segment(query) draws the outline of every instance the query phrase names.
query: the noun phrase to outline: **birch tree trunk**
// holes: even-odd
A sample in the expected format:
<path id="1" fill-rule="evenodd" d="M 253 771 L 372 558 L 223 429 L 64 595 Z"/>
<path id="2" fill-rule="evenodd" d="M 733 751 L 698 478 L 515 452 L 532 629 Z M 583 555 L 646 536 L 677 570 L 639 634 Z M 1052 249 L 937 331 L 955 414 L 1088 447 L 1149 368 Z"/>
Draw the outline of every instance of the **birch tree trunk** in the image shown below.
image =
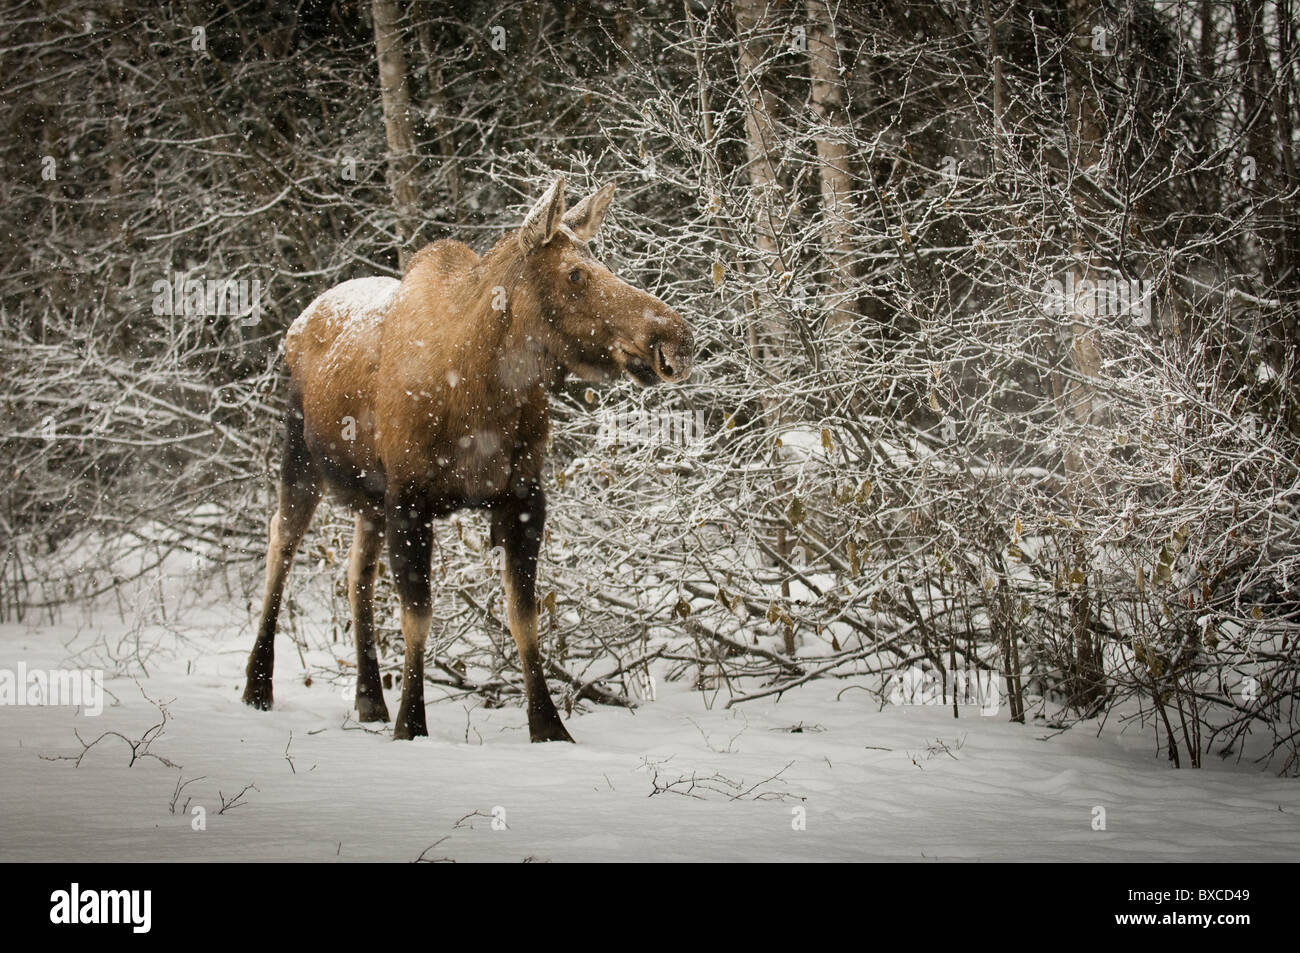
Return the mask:
<path id="1" fill-rule="evenodd" d="M 404 272 L 410 256 L 415 249 L 413 240 L 418 229 L 418 221 L 414 177 L 416 162 L 405 62 L 398 11 L 395 0 L 372 0 L 372 15 L 388 152 L 387 180 L 393 196 L 400 268 Z"/>
<path id="2" fill-rule="evenodd" d="M 826 0 L 807 0 L 807 10 L 809 25 L 807 37 L 811 86 L 811 107 L 820 127 L 816 141 L 825 251 L 831 265 L 831 299 L 834 303 L 827 325 L 834 330 L 851 323 L 854 310 L 849 303 L 850 289 L 854 286 L 850 242 L 851 190 L 848 151 L 843 129 L 845 125 L 840 53 L 833 17 Z"/>
<path id="3" fill-rule="evenodd" d="M 779 139 L 773 119 L 775 108 L 773 97 L 764 85 L 764 50 L 760 35 L 769 25 L 768 0 L 735 0 L 733 8 L 739 40 L 738 56 L 741 85 L 745 103 L 746 147 L 747 171 L 754 199 L 756 240 L 770 279 L 779 280 L 786 270 L 777 239 L 776 216 L 776 200 L 781 191 L 777 169 L 779 157 Z M 751 341 L 755 359 L 761 363 L 778 352 L 779 326 L 771 302 L 767 300 L 756 303 L 757 317 L 751 328 Z"/>

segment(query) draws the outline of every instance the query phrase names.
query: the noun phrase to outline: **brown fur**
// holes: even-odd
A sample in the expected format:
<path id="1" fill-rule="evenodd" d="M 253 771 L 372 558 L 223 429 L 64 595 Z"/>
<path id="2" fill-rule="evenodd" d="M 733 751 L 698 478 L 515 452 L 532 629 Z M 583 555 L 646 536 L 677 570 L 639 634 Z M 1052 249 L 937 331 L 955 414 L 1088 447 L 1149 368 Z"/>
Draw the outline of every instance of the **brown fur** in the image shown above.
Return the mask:
<path id="1" fill-rule="evenodd" d="M 430 620 L 431 520 L 468 506 L 489 511 L 493 543 L 504 548 L 509 621 L 524 672 L 531 740 L 571 740 L 548 694 L 537 640 L 535 573 L 545 514 L 542 467 L 549 427 L 548 394 L 569 375 L 604 380 L 624 371 L 643 384 L 686 378 L 694 356 L 690 327 L 661 301 L 622 282 L 591 256 L 584 241 L 598 229 L 613 190 L 603 189 L 565 214 L 561 180 L 536 205 L 520 230 L 508 234 L 481 259 L 464 244 L 444 239 L 417 252 L 382 320 L 348 320 L 343 293 L 323 295 L 295 322 L 284 347 L 292 385 L 278 510 L 272 520 L 262 622 L 248 665 L 245 701 L 258 708 L 271 707 L 274 629 L 289 565 L 325 486 L 359 513 L 348 579 L 358 651 L 357 706 L 363 721 L 388 719 L 375 656 L 371 599 L 381 537 L 385 537 L 402 609 L 402 629 L 407 651 L 395 737 L 426 735 L 423 700 L 423 656 Z"/>

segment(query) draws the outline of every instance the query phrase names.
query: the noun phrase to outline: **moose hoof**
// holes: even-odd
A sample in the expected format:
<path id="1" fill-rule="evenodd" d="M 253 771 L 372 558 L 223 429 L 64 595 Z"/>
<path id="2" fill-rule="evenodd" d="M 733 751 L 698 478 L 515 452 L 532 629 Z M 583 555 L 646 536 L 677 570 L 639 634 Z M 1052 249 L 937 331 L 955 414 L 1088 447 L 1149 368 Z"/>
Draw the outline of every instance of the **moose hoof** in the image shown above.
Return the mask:
<path id="1" fill-rule="evenodd" d="M 557 715 L 554 719 L 536 727 L 530 726 L 530 742 L 535 743 L 557 741 L 575 743 L 573 739 Z"/>
<path id="2" fill-rule="evenodd" d="M 395 740 L 409 740 L 419 737 L 428 735 L 423 708 L 422 707 L 417 711 L 407 711 L 399 710 L 399 713 L 393 736 Z"/>
<path id="3" fill-rule="evenodd" d="M 382 696 L 377 699 L 370 696 L 357 695 L 355 705 L 361 723 L 374 722 L 388 722 L 390 718 L 386 704 Z"/>
<path id="4" fill-rule="evenodd" d="M 242 699 L 245 704 L 257 710 L 268 711 L 273 707 L 273 693 L 271 680 L 266 678 L 260 679 L 251 679 L 247 681 Z"/>

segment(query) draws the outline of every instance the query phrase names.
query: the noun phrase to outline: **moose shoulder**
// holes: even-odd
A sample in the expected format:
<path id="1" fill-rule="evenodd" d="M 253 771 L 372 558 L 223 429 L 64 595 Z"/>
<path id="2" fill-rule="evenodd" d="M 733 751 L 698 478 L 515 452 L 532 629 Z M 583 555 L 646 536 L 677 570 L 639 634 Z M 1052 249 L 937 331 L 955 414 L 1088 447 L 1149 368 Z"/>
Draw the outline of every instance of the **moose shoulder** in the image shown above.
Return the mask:
<path id="1" fill-rule="evenodd" d="M 492 543 L 503 547 L 508 619 L 524 675 L 531 741 L 570 740 L 547 689 L 537 638 L 536 569 L 545 516 L 542 465 L 549 427 L 548 394 L 569 375 L 598 382 L 625 373 L 643 386 L 686 379 L 694 358 L 690 326 L 662 301 L 625 283 L 594 258 L 586 244 L 601 224 L 614 190 L 608 185 L 566 212 L 563 179 L 558 179 L 521 224 L 481 258 L 464 244 L 444 239 L 415 254 L 403 279 L 367 278 L 344 282 L 315 299 L 291 325 L 284 344 L 291 383 L 277 509 L 270 522 L 265 596 L 257 637 L 247 665 L 244 702 L 260 709 L 271 708 L 275 626 L 289 568 L 322 493 L 327 488 L 357 512 L 347 578 L 358 655 L 356 706 L 362 721 L 388 721 L 374 638 L 372 599 L 375 574 L 385 543 L 400 603 L 405 656 L 395 738 L 426 735 L 422 664 L 431 621 L 432 520 L 469 506 L 489 511 Z"/>

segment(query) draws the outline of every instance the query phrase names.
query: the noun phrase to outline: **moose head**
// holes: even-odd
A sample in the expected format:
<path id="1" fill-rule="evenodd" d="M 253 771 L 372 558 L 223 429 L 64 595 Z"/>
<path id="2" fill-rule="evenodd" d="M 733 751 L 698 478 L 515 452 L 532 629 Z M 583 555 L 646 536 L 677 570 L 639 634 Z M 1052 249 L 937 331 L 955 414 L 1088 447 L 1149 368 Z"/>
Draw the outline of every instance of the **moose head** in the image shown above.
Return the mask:
<path id="1" fill-rule="evenodd" d="M 523 255 L 521 283 L 532 290 L 549 338 L 544 344 L 566 371 L 583 380 L 604 381 L 625 373 L 641 386 L 683 381 L 689 376 L 694 358 L 694 339 L 689 325 L 663 301 L 624 282 L 594 256 L 588 244 L 601 226 L 615 191 L 609 184 L 566 211 L 563 176 L 556 181 L 530 210 L 516 236 Z"/>

